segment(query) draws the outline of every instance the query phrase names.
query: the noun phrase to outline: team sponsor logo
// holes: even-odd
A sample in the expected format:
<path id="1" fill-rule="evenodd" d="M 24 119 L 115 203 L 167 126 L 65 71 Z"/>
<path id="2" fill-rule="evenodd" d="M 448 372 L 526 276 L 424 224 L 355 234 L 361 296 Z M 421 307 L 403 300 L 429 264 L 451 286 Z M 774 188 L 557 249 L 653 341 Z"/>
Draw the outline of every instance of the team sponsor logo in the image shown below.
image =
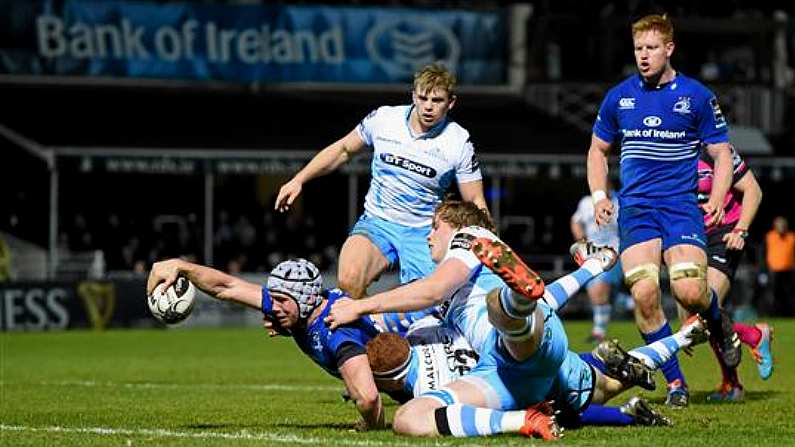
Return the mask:
<path id="1" fill-rule="evenodd" d="M 682 96 L 684 97 L 679 97 L 673 107 L 673 112 L 684 114 L 689 114 L 691 111 L 691 98 L 687 96 Z"/>
<path id="2" fill-rule="evenodd" d="M 383 153 L 379 156 L 384 163 L 410 171 L 429 178 L 434 178 L 437 174 L 435 169 L 417 162 L 411 160 L 407 158 L 392 154 L 387 153 Z"/>
<path id="3" fill-rule="evenodd" d="M 720 106 L 716 97 L 712 97 L 710 100 L 710 103 L 712 110 L 715 123 L 715 127 L 718 128 L 725 126 L 726 122 L 725 117 L 722 112 Z"/>
<path id="4" fill-rule="evenodd" d="M 703 238 L 696 233 L 693 233 L 689 235 L 682 235 L 679 237 L 683 240 L 687 240 L 696 241 L 700 243 L 701 244 L 705 244 Z"/>
<path id="5" fill-rule="evenodd" d="M 461 45 L 452 30 L 427 17 L 419 16 L 413 16 L 378 20 L 368 32 L 365 39 L 368 55 L 375 65 L 379 66 L 391 76 L 398 77 L 409 77 L 419 68 L 431 62 L 440 61 L 449 67 L 454 68 L 461 52 Z"/>
<path id="6" fill-rule="evenodd" d="M 470 250 L 472 241 L 475 239 L 475 236 L 467 233 L 458 233 L 454 235 L 450 245 L 450 249 L 457 249 Z"/>
<path id="7" fill-rule="evenodd" d="M 619 109 L 624 110 L 633 109 L 635 108 L 635 104 L 636 98 L 632 97 L 623 97 L 625 98 L 620 98 L 619 103 Z"/>
<path id="8" fill-rule="evenodd" d="M 661 125 L 662 124 L 662 120 L 660 117 L 651 115 L 653 116 L 646 116 L 643 120 L 644 125 L 648 126 L 649 127 L 657 127 Z"/>
<path id="9" fill-rule="evenodd" d="M 392 139 L 381 136 L 377 136 L 376 139 L 376 140 L 394 144 L 399 145 L 401 144 L 401 142 L 397 140 Z"/>

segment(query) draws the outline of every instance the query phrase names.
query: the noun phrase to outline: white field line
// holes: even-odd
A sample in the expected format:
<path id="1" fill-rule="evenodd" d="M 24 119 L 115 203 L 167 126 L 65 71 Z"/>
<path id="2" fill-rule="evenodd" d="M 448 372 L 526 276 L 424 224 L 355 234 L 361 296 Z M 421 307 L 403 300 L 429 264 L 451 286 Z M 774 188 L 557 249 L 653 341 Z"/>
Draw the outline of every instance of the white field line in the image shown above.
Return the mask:
<path id="1" fill-rule="evenodd" d="M 170 438 L 207 439 L 240 440 L 265 441 L 272 443 L 295 444 L 325 445 L 329 444 L 366 447 L 396 445 L 407 446 L 412 445 L 407 443 L 389 443 L 377 441 L 371 441 L 348 439 L 336 439 L 304 437 L 289 434 L 267 433 L 255 433 L 244 431 L 232 432 L 228 433 L 203 431 L 199 432 L 179 431 L 160 429 L 136 429 L 97 427 L 63 427 L 59 426 L 39 427 L 32 427 L 0 424 L 0 432 L 5 431 L 9 432 L 86 434 L 105 436 L 136 436 Z"/>
<path id="2" fill-rule="evenodd" d="M 320 391 L 335 392 L 341 392 L 344 388 L 342 384 L 338 386 L 327 385 L 323 386 L 299 385 L 265 384 L 198 384 L 184 383 L 180 384 L 172 383 L 126 383 L 91 381 L 57 381 L 55 382 L 37 382 L 33 383 L 17 382 L 0 382 L 0 386 L 11 385 L 57 386 L 70 387 L 100 387 L 142 389 L 231 389 L 262 391 L 297 391 L 316 392 Z"/>

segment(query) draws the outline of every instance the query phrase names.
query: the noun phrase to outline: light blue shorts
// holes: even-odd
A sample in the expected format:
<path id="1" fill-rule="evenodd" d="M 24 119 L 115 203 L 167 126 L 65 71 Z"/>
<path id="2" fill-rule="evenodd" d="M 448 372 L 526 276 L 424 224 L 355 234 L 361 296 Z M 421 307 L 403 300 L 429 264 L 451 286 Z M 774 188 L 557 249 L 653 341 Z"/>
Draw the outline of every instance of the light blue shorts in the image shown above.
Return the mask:
<path id="1" fill-rule="evenodd" d="M 592 397 L 595 384 L 595 374 L 591 366 L 586 362 L 576 353 L 568 351 L 565 359 L 558 373 L 550 394 L 548 397 L 556 402 L 556 407 L 561 408 L 565 408 L 573 413 L 578 414 L 584 410 L 590 403 Z"/>
<path id="2" fill-rule="evenodd" d="M 435 269 L 435 264 L 432 260 L 427 240 L 431 230 L 430 226 L 420 227 L 408 227 L 365 214 L 363 214 L 356 223 L 349 235 L 363 235 L 379 248 L 391 267 L 398 261 L 400 269 L 400 282 L 404 284 L 428 275 Z"/>
<path id="3" fill-rule="evenodd" d="M 527 360 L 518 363 L 507 352 L 499 340 L 495 329 L 488 345 L 488 351 L 483 353 L 477 365 L 470 374 L 460 379 L 475 384 L 485 393 L 489 408 L 503 410 L 514 410 L 523 409 L 545 400 L 568 353 L 568 340 L 562 324 L 556 313 L 546 304 L 539 300 L 538 304 L 542 309 L 545 317 L 543 336 L 537 352 Z"/>

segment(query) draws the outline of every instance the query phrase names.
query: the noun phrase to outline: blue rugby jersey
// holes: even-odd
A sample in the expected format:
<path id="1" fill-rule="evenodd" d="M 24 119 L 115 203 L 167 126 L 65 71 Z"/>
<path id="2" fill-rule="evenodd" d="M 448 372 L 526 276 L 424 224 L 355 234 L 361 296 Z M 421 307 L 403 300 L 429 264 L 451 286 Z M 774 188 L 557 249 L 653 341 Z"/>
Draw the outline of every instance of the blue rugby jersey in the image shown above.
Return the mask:
<path id="1" fill-rule="evenodd" d="M 354 322 L 340 327 L 333 331 L 325 324 L 324 319 L 328 314 L 334 302 L 341 298 L 348 297 L 341 289 L 331 289 L 323 292 L 326 296 L 327 301 L 323 310 L 317 318 L 307 327 L 305 331 L 297 330 L 293 332 L 293 337 L 299 348 L 317 364 L 329 373 L 337 378 L 341 377 L 338 368 L 338 352 L 343 345 L 352 344 L 364 354 L 366 350 L 366 343 L 373 338 L 380 332 L 375 323 L 369 316 L 363 316 Z"/>
<path id="2" fill-rule="evenodd" d="M 697 161 L 703 145 L 729 142 L 727 123 L 714 94 L 698 81 L 677 73 L 672 81 L 658 87 L 648 87 L 639 74 L 631 76 L 610 90 L 603 101 L 592 132 L 607 143 L 620 143 L 621 205 L 630 205 L 658 198 L 682 199 L 686 197 L 694 201 L 697 188 Z"/>

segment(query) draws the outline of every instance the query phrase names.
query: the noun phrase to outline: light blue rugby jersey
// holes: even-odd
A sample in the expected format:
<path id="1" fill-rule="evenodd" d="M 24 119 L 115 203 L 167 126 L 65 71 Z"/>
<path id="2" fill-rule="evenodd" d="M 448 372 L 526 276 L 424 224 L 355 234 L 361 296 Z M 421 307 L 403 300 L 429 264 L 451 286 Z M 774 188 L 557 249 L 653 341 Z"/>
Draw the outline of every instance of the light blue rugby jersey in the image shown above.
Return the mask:
<path id="1" fill-rule="evenodd" d="M 481 180 L 481 174 L 468 131 L 456 123 L 445 119 L 424 134 L 415 135 L 409 127 L 408 118 L 413 105 L 399 106 L 382 106 L 370 113 L 357 127 L 357 132 L 366 144 L 373 148 L 373 159 L 371 167 L 372 181 L 365 199 L 365 210 L 367 214 L 410 227 L 430 226 L 434 210 L 454 180 L 463 183 Z"/>
<path id="2" fill-rule="evenodd" d="M 678 199 L 691 195 L 694 202 L 697 188 L 697 164 L 702 145 L 729 142 L 727 122 L 713 93 L 698 81 L 677 73 L 672 81 L 658 87 L 648 87 L 639 74 L 631 76 L 610 90 L 603 101 L 592 132 L 598 137 L 608 143 L 620 142 L 621 198 L 622 205 L 630 205 L 658 198 Z"/>

